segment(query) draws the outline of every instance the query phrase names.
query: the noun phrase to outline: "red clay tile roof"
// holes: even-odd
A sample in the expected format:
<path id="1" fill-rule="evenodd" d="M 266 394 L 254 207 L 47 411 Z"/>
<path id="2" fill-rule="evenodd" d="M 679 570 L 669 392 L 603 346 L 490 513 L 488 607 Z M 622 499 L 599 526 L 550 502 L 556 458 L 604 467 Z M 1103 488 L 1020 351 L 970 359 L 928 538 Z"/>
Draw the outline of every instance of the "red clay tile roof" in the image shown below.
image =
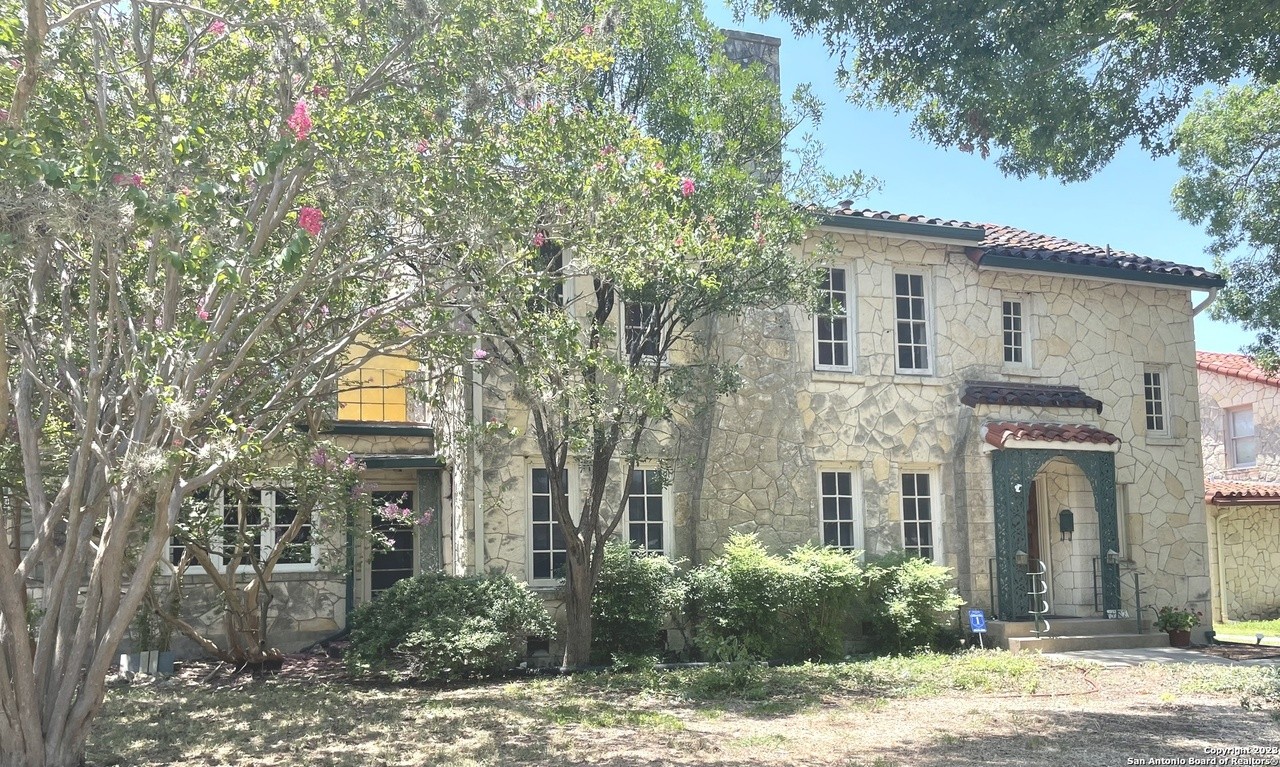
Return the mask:
<path id="1" fill-rule="evenodd" d="M 1120 441 L 1118 437 L 1094 426 L 1050 423 L 1036 423 L 999 421 L 985 423 L 983 427 L 983 435 L 986 442 L 998 448 L 1005 447 L 1008 442 L 1017 441 L 1057 442 L 1085 444 L 1100 444 L 1111 445 Z"/>
<path id="2" fill-rule="evenodd" d="M 1217 505 L 1260 503 L 1264 504 L 1273 503 L 1280 504 L 1280 483 L 1249 481 L 1221 480 L 1206 480 L 1205 503 Z"/>
<path id="3" fill-rule="evenodd" d="M 1141 273 L 1220 280 L 1219 276 L 1203 268 L 1154 259 L 1119 250 L 1074 242 L 1061 238 L 1039 234 L 1008 226 L 984 224 L 985 237 L 981 244 L 982 256 L 1008 256 L 1032 261 L 1055 262 L 1073 265 L 1101 267 Z"/>
<path id="4" fill-rule="evenodd" d="M 1276 386 L 1280 386 L 1280 375 L 1274 376 L 1261 369 L 1248 355 L 1238 354 L 1206 352 L 1197 351 L 1196 356 L 1197 368 L 1204 370 Z"/>
<path id="5" fill-rule="evenodd" d="M 1012 259 L 1027 262 L 1027 268 L 1067 272 L 1093 269 L 1116 270 L 1118 279 L 1125 279 L 1128 272 L 1131 279 L 1165 278 L 1155 280 L 1204 288 L 1224 285 L 1220 275 L 1199 267 L 1149 258 L 1106 246 L 1091 245 L 999 224 L 989 224 L 854 208 L 852 201 L 845 201 L 823 211 L 812 205 L 807 209 L 835 218 L 861 219 L 937 226 L 962 230 L 982 230 L 983 239 L 968 251 L 969 257 L 977 264 L 988 258 Z M 1016 268 L 1017 264 L 1000 264 Z"/>
<path id="6" fill-rule="evenodd" d="M 972 407 L 978 404 L 1076 408 L 1089 408 L 1101 414 L 1103 407 L 1102 402 L 1084 393 L 1079 387 L 1016 383 L 971 381 L 965 383 L 965 389 L 961 399 L 962 404 Z"/>

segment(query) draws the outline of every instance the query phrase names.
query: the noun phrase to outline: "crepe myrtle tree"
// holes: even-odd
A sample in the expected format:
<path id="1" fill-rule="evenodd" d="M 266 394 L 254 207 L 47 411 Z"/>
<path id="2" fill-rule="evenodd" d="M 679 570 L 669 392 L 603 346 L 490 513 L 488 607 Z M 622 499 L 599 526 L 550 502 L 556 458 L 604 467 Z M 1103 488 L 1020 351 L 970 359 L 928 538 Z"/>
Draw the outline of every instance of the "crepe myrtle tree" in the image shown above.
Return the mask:
<path id="1" fill-rule="evenodd" d="M 227 478 L 254 455 L 268 456 L 301 422 L 314 432 L 340 379 L 376 353 L 398 352 L 426 360 L 449 360 L 456 344 L 455 321 L 460 305 L 479 296 L 452 261 L 453 241 L 438 240 L 454 201 L 490 191 L 471 184 L 452 146 L 493 140 L 494 114 L 561 68 L 580 68 L 544 15 L 523 1 L 459 2 L 444 8 L 415 3 L 131 1 L 81 4 L 0 0 L 0 202 L 0 453 L 3 487 L 0 524 L 0 766 L 57 767 L 81 763 L 89 725 L 102 704 L 108 667 L 151 584 L 185 500 Z"/>
<path id="2" fill-rule="evenodd" d="M 520 171 L 500 180 L 512 205 L 499 213 L 473 209 L 467 219 L 506 233 L 502 259 L 514 267 L 492 279 L 485 290 L 504 299 L 467 311 L 483 344 L 474 353 L 487 387 L 511 397 L 513 410 L 527 410 L 529 428 L 548 473 L 554 518 L 564 539 L 567 625 L 563 667 L 587 664 L 592 644 L 591 602 L 608 542 L 627 511 L 631 473 L 650 439 L 682 408 L 691 409 L 737 387 L 737 369 L 714 359 L 699 343 L 711 318 L 731 318 L 751 308 L 807 300 L 814 275 L 792 250 L 815 221 L 792 202 L 798 192 L 785 184 L 781 147 L 788 126 L 775 85 L 764 79 L 758 67 L 743 69 L 724 58 L 721 39 L 705 24 L 699 3 L 632 0 L 593 6 L 596 22 L 582 28 L 597 65 L 592 76 L 545 92 L 511 119 L 518 150 L 468 163 L 469 168 L 503 162 Z M 570 508 L 565 478 L 580 467 L 584 481 L 580 505 Z M 464 250 L 487 248 L 459 231 L 457 239 Z M 852 180 L 842 179 L 827 186 L 847 191 Z M 803 177 L 828 180 L 808 166 Z M 582 190 L 566 198 L 562 189 Z"/>

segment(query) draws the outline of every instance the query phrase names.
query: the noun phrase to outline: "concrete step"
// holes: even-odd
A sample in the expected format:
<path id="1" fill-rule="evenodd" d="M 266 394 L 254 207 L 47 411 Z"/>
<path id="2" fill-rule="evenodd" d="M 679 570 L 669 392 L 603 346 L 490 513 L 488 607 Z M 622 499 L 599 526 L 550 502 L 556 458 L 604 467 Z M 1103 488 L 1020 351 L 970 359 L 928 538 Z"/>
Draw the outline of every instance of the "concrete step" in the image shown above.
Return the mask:
<path id="1" fill-rule="evenodd" d="M 1047 653 L 1081 650 L 1108 650 L 1165 647 L 1169 647 L 1169 636 L 1163 632 L 1143 633 L 1145 634 L 1129 633 L 1053 636 L 1046 636 L 1042 638 L 1030 637 L 1008 637 L 1008 650 L 1012 653 L 1026 651 Z"/>
<path id="2" fill-rule="evenodd" d="M 1074 618 L 1048 618 L 1049 629 L 1045 634 L 1051 636 L 1070 636 L 1123 633 L 1137 630 L 1136 619 Z M 1033 637 L 1035 625 L 1033 621 L 991 621 L 987 625 L 992 638 L 998 641 L 1016 637 Z M 1151 622 L 1146 620 L 1145 631 L 1150 628 Z"/>

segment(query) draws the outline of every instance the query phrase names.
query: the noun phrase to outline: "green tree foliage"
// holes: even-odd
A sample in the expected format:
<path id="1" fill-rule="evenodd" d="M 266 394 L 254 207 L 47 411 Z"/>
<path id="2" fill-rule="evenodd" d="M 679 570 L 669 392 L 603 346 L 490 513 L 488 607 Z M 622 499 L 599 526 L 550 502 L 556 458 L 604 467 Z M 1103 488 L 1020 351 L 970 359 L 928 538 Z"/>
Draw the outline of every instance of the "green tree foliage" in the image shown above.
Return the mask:
<path id="1" fill-rule="evenodd" d="M 1280 228 L 1280 85 L 1235 85 L 1218 94 L 1200 99 L 1176 131 L 1180 164 L 1186 175 L 1176 184 L 1173 196 L 1176 209 L 1187 220 L 1203 224 L 1213 239 L 1210 248 L 1228 276 L 1228 285 L 1213 308 L 1216 317 L 1239 319 L 1247 329 L 1258 331 L 1258 341 L 1251 349 L 1265 366 L 1275 369 L 1280 342 Z"/>
<path id="2" fill-rule="evenodd" d="M 472 677 L 504 672 L 513 668 L 523 654 L 525 640 L 530 636 L 546 636 L 555 629 L 542 599 L 523 583 L 506 574 L 466 577 L 455 577 L 436 572 L 403 579 L 378 598 L 356 610 L 351 617 L 351 643 L 344 656 L 349 668 L 356 674 L 387 673 L 414 679 L 439 679 Z"/>
<path id="3" fill-rule="evenodd" d="M 768 0 L 738 5 L 759 12 L 777 11 L 801 33 L 818 33 L 841 62 L 840 73 L 851 98 L 858 103 L 913 111 L 917 131 L 932 142 L 997 156 L 998 166 L 1009 175 L 1051 174 L 1069 181 L 1085 178 L 1107 163 L 1124 142 L 1133 137 L 1153 153 L 1169 152 L 1172 125 L 1205 85 L 1243 77 L 1269 84 L 1280 80 L 1280 61 L 1273 54 L 1280 42 L 1280 7 L 1268 0 L 1150 4 L 1082 1 L 1014 3 L 988 0 L 962 3 L 900 3 L 877 0 Z"/>
<path id="4" fill-rule="evenodd" d="M 678 410 L 736 388 L 736 370 L 703 353 L 704 325 L 713 317 L 731 318 L 751 308 L 804 300 L 812 273 L 792 252 L 813 221 L 792 203 L 793 195 L 815 193 L 825 185 L 785 186 L 781 151 L 787 128 L 776 87 L 757 68 L 743 69 L 726 59 L 718 33 L 708 24 L 697 1 L 612 0 L 587 6 L 582 34 L 592 76 L 546 83 L 536 102 L 497 127 L 510 126 L 524 152 L 501 148 L 468 164 L 476 168 L 506 162 L 523 172 L 497 181 L 510 205 L 499 210 L 468 210 L 471 227 L 455 233 L 461 249 L 492 253 L 475 261 L 516 264 L 485 283 L 488 294 L 501 297 L 468 313 L 482 344 L 484 384 L 509 393 L 513 413 L 528 410 L 528 431 L 550 475 L 552 504 L 567 547 L 565 665 L 587 664 L 591 654 L 591 600 L 608 542 L 627 509 L 631 473 L 657 432 Z M 581 505 L 570 511 L 563 479 L 571 467 L 583 475 Z M 813 181 L 825 177 L 807 167 L 798 177 Z M 564 189 L 582 189 L 578 198 L 565 200 Z M 494 230 L 507 237 L 495 250 Z M 629 315 L 630 335 L 620 330 Z"/>

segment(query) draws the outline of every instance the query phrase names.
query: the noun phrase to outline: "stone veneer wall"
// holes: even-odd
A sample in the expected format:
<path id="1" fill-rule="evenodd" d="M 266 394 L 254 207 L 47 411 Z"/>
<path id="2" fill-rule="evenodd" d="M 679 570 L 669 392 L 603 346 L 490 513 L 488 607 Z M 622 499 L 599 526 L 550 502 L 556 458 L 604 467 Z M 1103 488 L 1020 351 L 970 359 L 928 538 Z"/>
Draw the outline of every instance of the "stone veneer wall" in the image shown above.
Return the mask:
<path id="1" fill-rule="evenodd" d="M 1280 386 L 1251 381 L 1219 373 L 1201 370 L 1199 374 L 1199 391 L 1202 413 L 1202 434 L 1205 474 L 1209 479 L 1242 479 L 1264 481 L 1280 481 L 1280 429 L 1276 428 L 1280 417 Z M 1225 445 L 1227 427 L 1226 410 L 1248 405 L 1253 407 L 1257 450 L 1257 461 L 1254 467 L 1228 468 Z"/>
<path id="2" fill-rule="evenodd" d="M 987 419 L 1040 420 L 1095 424 L 1123 440 L 1116 458 L 1128 552 L 1150 588 L 1147 603 L 1207 606 L 1210 592 L 1190 297 L 1186 291 L 1016 272 L 978 270 L 958 246 L 832 230 L 837 254 L 829 263 L 848 269 L 856 318 L 853 374 L 813 371 L 813 320 L 797 307 L 754 310 L 739 318 L 719 318 L 705 328 L 711 354 L 740 366 L 744 385 L 737 393 L 677 417 L 669 430 L 646 446 L 646 453 L 672 461 L 675 529 L 674 556 L 697 563 L 720 551 L 731 532 L 755 532 L 775 550 L 818 539 L 818 472 L 826 467 L 850 467 L 860 477 L 867 550 L 876 555 L 901 546 L 899 475 L 903 470 L 932 471 L 941 521 L 941 560 L 956 569 L 961 589 L 972 605 L 987 606 L 988 559 L 995 555 L 990 458 L 981 448 L 980 424 Z M 523 436 L 486 452 L 484 558 L 487 566 L 527 575 L 528 469 L 541 464 L 531 438 Z M 896 268 L 925 274 L 932 308 L 933 375 L 903 375 L 894 373 L 892 279 Z M 1075 385 L 1105 403 L 1105 411 L 962 406 L 959 397 L 965 380 L 996 380 Z M 1017 293 L 1030 304 L 1031 365 L 1005 367 L 1001 351 L 1001 297 Z M 1142 390 L 1143 363 L 1162 366 L 1168 377 L 1171 435 L 1146 435 Z M 486 416 L 501 417 L 527 435 L 527 415 L 503 398 L 501 381 L 487 380 Z M 816 258 L 820 237 L 811 236 L 804 247 Z"/>
<path id="3" fill-rule="evenodd" d="M 1270 619 L 1280 618 L 1280 533 L 1280 505 L 1237 506 L 1233 505 L 1211 509 L 1216 567 L 1214 577 L 1219 610 L 1214 617 L 1233 620 Z"/>
<path id="4" fill-rule="evenodd" d="M 1280 387 L 1214 372 L 1200 370 L 1199 388 L 1203 418 L 1203 449 L 1206 478 L 1280 482 L 1280 429 L 1275 428 L 1280 415 Z M 1215 618 L 1248 619 L 1280 617 L 1280 505 L 1224 505 L 1210 508 L 1213 561 L 1212 573 L 1215 597 Z M 1226 455 L 1226 411 L 1243 406 L 1252 406 L 1257 444 L 1257 461 L 1253 467 L 1229 468 Z"/>

